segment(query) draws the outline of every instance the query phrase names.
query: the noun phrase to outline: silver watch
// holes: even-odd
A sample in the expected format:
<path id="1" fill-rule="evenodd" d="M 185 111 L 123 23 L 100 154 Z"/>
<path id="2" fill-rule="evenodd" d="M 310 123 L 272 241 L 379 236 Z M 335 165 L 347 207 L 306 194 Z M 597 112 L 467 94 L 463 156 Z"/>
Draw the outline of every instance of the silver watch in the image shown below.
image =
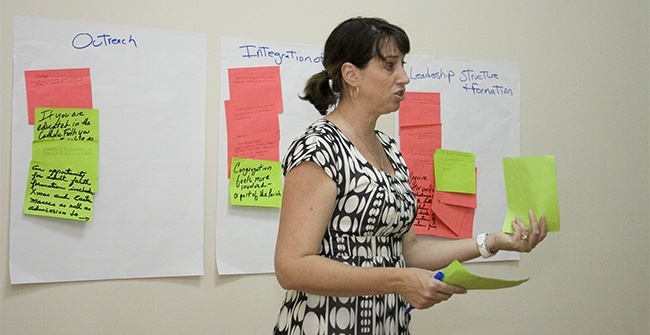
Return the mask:
<path id="1" fill-rule="evenodd" d="M 489 248 L 488 243 L 488 238 L 489 234 L 487 233 L 483 233 L 478 235 L 476 239 L 476 243 L 478 247 L 480 253 L 483 258 L 488 258 L 493 256 L 497 253 L 492 253 Z"/>

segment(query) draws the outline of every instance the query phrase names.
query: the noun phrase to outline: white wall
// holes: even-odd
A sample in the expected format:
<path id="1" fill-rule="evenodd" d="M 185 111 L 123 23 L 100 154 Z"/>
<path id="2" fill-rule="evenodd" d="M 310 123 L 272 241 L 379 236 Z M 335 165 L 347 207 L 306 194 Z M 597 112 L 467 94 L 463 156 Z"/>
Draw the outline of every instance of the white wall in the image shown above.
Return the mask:
<path id="1" fill-rule="evenodd" d="M 407 2 L 387 1 L 245 1 L 220 2 L 208 0 L 167 1 L 139 0 L 90 1 L 86 0 L 0 0 L 0 324 L 0 334 L 261 334 L 271 331 L 283 292 L 272 275 L 217 276 L 215 265 L 215 238 L 217 118 L 219 102 L 219 42 L 221 36 L 248 37 L 319 45 L 336 24 L 352 15 L 381 16 L 403 27 L 411 36 L 414 54 L 520 62 L 521 77 L 521 155 L 552 154 L 556 156 L 563 231 L 551 235 L 534 253 L 523 255 L 518 262 L 467 265 L 471 271 L 489 276 L 514 278 L 531 275 L 532 279 L 519 289 L 469 293 L 425 311 L 414 312 L 412 327 L 414 334 L 648 334 L 650 310 L 649 189 L 650 66 L 649 1 L 481 1 L 472 2 L 415 0 Z M 201 277 L 87 282 L 13 286 L 9 284 L 8 255 L 13 16 L 17 15 L 208 33 L 205 223 L 205 275 Z M 390 121 L 383 120 L 381 128 L 392 129 Z"/>

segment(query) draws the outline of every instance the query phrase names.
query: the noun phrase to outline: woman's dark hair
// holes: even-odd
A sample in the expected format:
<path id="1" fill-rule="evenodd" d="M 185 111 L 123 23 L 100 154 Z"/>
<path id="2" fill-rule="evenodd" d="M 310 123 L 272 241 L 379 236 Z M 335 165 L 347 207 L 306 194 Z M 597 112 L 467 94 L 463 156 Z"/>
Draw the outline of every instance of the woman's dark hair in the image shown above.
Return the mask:
<path id="1" fill-rule="evenodd" d="M 335 105 L 342 94 L 344 83 L 341 73 L 341 68 L 344 63 L 349 62 L 359 68 L 365 68 L 374 57 L 385 61 L 385 57 L 382 53 L 388 45 L 394 44 L 401 53 L 405 55 L 410 51 L 410 42 L 406 33 L 401 28 L 391 24 L 381 18 L 365 18 L 357 17 L 348 19 L 337 26 L 331 33 L 326 42 L 324 49 L 323 62 L 324 70 L 313 75 L 307 82 L 301 99 L 308 101 L 318 110 L 321 115 L 326 115 L 330 106 Z"/>

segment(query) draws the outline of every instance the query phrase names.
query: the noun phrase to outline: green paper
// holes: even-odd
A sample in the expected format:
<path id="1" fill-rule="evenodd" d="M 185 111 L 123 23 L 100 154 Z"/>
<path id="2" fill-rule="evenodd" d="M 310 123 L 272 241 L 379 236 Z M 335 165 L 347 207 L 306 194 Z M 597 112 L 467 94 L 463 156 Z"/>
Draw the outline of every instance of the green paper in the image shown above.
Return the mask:
<path id="1" fill-rule="evenodd" d="M 82 169 L 87 172 L 93 186 L 93 192 L 97 192 L 98 176 L 99 143 L 95 141 L 71 141 L 49 140 L 34 140 L 32 144 L 32 161 L 45 162 L 64 165 L 69 168 L 78 169 Z"/>
<path id="2" fill-rule="evenodd" d="M 545 216 L 549 232 L 560 230 L 560 221 L 558 192 L 555 161 L 553 156 L 534 156 L 530 157 L 523 157 L 503 158 L 503 164 L 507 205 L 507 211 L 502 230 L 507 233 L 513 233 L 512 222 L 517 215 L 529 228 L 530 224 L 528 217 L 529 210 L 533 210 L 537 217 Z"/>
<path id="3" fill-rule="evenodd" d="M 516 280 L 507 280 L 483 277 L 469 273 L 465 267 L 461 263 L 455 260 L 444 269 L 440 271 L 444 274 L 442 281 L 446 283 L 464 288 L 468 290 L 477 289 L 499 289 L 513 287 L 517 286 L 529 280 L 530 279 Z"/>
<path id="4" fill-rule="evenodd" d="M 26 214 L 82 221 L 90 221 L 92 217 L 94 194 L 97 190 L 98 180 L 99 136 L 99 115 L 97 109 L 72 108 L 35 108 L 34 137 L 32 143 L 32 156 L 26 189 L 23 211 Z"/>
<path id="5" fill-rule="evenodd" d="M 434 153 L 434 164 L 435 184 L 436 190 L 440 191 L 470 194 L 476 194 L 475 156 L 473 153 L 440 149 L 437 149 Z"/>
<path id="6" fill-rule="evenodd" d="M 282 171 L 280 162 L 274 161 L 239 158 L 233 158 L 231 164 L 231 169 L 229 185 L 230 201 L 230 205 L 241 206 L 274 207 L 278 208 L 281 206 L 282 192 Z"/>
<path id="7" fill-rule="evenodd" d="M 62 140 L 87 141 L 99 141 L 99 111 L 95 109 L 71 108 L 35 108 L 34 140 Z"/>
<path id="8" fill-rule="evenodd" d="M 94 198 L 92 180 L 96 180 L 96 177 L 90 178 L 87 170 L 78 167 L 72 168 L 68 165 L 62 165 L 55 163 L 31 161 L 30 166 L 23 210 L 25 214 L 83 221 L 90 221 L 92 217 L 93 202 Z"/>

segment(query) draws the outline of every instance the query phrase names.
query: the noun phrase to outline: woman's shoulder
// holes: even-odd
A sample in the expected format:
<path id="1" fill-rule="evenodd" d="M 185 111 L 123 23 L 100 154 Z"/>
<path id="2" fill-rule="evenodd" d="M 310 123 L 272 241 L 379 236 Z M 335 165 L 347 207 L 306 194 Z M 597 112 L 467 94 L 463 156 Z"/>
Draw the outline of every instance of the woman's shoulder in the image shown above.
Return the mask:
<path id="1" fill-rule="evenodd" d="M 315 121 L 311 124 L 300 134 L 294 140 L 294 142 L 304 142 L 325 141 L 331 143 L 336 140 L 337 136 L 337 128 L 329 121 L 323 118 Z"/>
<path id="2" fill-rule="evenodd" d="M 337 131 L 334 125 L 330 122 L 324 119 L 319 119 L 307 127 L 292 143 L 289 147 L 283 161 L 283 165 L 285 173 L 302 162 L 305 161 L 311 161 L 316 163 L 324 169 L 332 179 L 336 174 L 335 168 L 336 162 L 339 158 L 337 153 L 341 151 L 340 146 L 340 136 L 337 136 Z"/>
<path id="3" fill-rule="evenodd" d="M 331 134 L 335 132 L 336 128 L 333 123 L 328 120 L 324 118 L 320 118 L 309 125 L 306 129 L 304 133 L 307 134 Z"/>

